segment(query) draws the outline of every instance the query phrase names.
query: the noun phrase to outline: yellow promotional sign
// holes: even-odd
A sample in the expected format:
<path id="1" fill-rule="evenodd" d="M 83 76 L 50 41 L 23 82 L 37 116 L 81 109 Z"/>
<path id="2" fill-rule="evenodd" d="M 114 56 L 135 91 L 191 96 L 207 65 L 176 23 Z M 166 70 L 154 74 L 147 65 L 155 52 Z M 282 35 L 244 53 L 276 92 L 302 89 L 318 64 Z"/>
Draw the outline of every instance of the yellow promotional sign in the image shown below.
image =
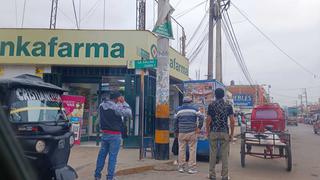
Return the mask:
<path id="1" fill-rule="evenodd" d="M 129 61 L 134 60 L 141 59 L 141 56 L 152 56 L 156 55 L 156 46 L 157 39 L 151 32 L 147 31 L 113 30 L 104 31 L 92 30 L 58 30 L 36 29 L 0 29 L 0 64 L 23 64 L 50 65 L 88 66 L 104 66 L 108 67 L 127 66 Z M 171 70 L 170 75 L 178 79 L 183 80 L 188 79 L 188 60 L 170 47 L 169 53 Z M 137 49 L 140 50 L 138 54 Z"/>

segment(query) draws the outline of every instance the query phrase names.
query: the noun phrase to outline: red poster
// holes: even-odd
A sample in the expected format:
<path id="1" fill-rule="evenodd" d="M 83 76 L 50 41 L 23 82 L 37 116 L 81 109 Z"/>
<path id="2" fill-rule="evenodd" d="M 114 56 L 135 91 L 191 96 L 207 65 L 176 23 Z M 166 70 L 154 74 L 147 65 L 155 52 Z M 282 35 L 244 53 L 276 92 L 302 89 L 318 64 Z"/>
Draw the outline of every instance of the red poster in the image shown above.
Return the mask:
<path id="1" fill-rule="evenodd" d="M 60 98 L 62 98 L 64 108 L 69 119 L 72 123 L 72 131 L 74 132 L 75 136 L 75 144 L 80 144 L 81 134 L 80 132 L 83 118 L 84 106 L 85 101 L 85 97 L 81 96 L 65 95 L 64 95 Z"/>

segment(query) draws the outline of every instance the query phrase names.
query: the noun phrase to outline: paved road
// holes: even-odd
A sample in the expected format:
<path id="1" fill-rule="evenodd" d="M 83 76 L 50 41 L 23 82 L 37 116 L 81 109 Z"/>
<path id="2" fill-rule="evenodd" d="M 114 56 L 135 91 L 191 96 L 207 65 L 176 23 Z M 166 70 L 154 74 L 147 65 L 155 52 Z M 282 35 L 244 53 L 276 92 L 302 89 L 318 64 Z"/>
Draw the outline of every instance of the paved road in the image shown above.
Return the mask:
<path id="1" fill-rule="evenodd" d="M 240 146 L 239 142 L 232 144 L 230 156 L 230 175 L 233 180 L 271 180 L 269 179 L 278 180 L 320 180 L 320 136 L 313 134 L 311 126 L 301 124 L 297 127 L 289 127 L 289 130 L 292 135 L 293 168 L 292 172 L 287 172 L 286 169 L 285 159 L 267 160 L 250 157 L 246 159 L 247 164 L 245 168 L 240 167 L 240 157 L 239 150 Z M 127 179 L 134 180 L 169 180 L 173 179 L 177 180 L 200 179 L 207 179 L 208 173 L 208 162 L 199 162 L 198 167 L 199 173 L 195 175 L 182 174 L 175 171 L 151 171 L 140 174 L 118 177 L 118 179 L 123 180 Z M 217 170 L 218 176 L 220 173 L 220 164 Z"/>

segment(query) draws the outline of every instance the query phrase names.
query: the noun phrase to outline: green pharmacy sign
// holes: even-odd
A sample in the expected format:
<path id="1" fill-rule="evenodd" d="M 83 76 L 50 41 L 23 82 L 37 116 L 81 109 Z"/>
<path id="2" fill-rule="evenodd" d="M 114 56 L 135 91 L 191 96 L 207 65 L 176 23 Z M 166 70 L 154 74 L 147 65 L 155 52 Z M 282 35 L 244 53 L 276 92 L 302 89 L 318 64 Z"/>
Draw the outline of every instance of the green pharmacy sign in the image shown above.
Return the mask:
<path id="1" fill-rule="evenodd" d="M 165 38 L 173 39 L 173 37 L 172 26 L 171 21 L 166 21 L 166 22 L 158 26 L 155 26 L 153 30 L 154 33 L 160 36 L 167 37 Z"/>

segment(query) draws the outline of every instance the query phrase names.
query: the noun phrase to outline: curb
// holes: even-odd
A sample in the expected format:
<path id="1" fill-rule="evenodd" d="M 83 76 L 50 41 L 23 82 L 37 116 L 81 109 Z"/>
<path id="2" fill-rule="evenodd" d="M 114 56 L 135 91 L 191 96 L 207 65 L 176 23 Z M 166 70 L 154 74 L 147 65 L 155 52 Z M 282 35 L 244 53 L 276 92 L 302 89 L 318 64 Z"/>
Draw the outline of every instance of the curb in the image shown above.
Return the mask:
<path id="1" fill-rule="evenodd" d="M 150 165 L 143 166 L 130 168 L 117 171 L 116 174 L 118 176 L 123 176 L 128 175 L 141 173 L 147 171 L 153 170 L 155 166 L 159 165 L 160 164 L 166 165 L 173 164 L 174 160 L 170 160 L 162 163 L 157 163 Z"/>

